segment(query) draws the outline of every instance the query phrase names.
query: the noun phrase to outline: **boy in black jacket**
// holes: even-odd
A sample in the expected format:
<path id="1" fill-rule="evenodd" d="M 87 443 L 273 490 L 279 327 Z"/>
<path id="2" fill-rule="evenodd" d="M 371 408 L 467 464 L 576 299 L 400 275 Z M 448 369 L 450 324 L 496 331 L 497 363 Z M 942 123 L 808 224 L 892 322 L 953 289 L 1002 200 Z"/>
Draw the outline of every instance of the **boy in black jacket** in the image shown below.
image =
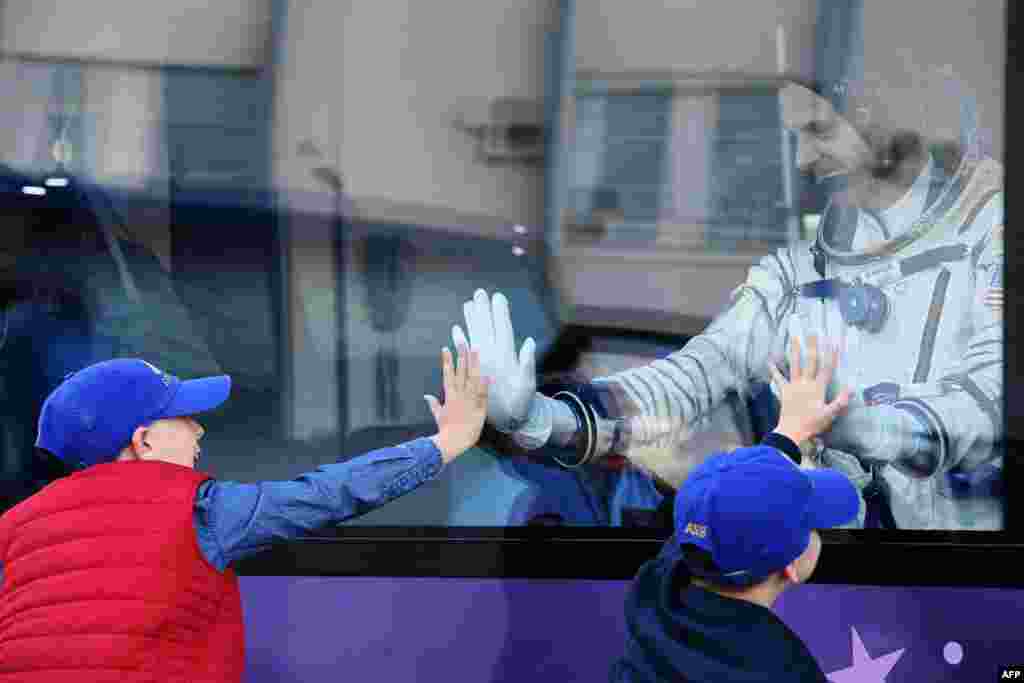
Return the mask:
<path id="1" fill-rule="evenodd" d="M 844 390 L 831 404 L 823 400 L 838 356 L 833 352 L 828 364 L 820 364 L 816 340 L 809 340 L 806 363 L 802 365 L 799 343 L 795 338 L 790 353 L 791 376 L 788 382 L 774 366 L 771 373 L 781 389 L 782 407 L 778 426 L 760 445 L 714 455 L 692 471 L 677 493 L 674 506 L 675 532 L 657 558 L 642 566 L 629 593 L 626 606 L 627 640 L 625 655 L 613 667 L 611 680 L 626 682 L 681 680 L 709 683 L 798 682 L 826 683 L 827 678 L 802 641 L 770 609 L 785 588 L 806 581 L 816 566 L 822 545 L 817 529 L 841 525 L 856 517 L 860 502 L 853 484 L 839 471 L 802 469 L 799 444 L 826 430 L 847 404 L 850 396 Z"/>

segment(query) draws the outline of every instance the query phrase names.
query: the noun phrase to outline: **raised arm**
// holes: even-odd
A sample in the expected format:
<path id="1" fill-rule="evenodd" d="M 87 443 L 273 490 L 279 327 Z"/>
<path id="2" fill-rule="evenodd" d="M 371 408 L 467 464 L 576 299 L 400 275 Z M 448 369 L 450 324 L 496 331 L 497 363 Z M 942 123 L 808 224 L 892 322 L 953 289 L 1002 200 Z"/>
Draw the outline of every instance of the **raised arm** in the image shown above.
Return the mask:
<path id="1" fill-rule="evenodd" d="M 463 306 L 472 347 L 480 352 L 484 371 L 494 377 L 488 401 L 488 421 L 497 429 L 510 434 L 523 448 L 534 449 L 549 444 L 573 449 L 557 460 L 567 467 L 579 466 L 613 452 L 622 454 L 672 483 L 678 463 L 666 461 L 662 455 L 691 435 L 730 391 L 746 392 L 754 378 L 767 379 L 767 362 L 773 350 L 780 350 L 785 335 L 779 335 L 780 326 L 793 304 L 794 280 L 789 250 L 781 250 L 752 267 L 745 282 L 735 290 L 729 307 L 700 335 L 691 340 L 683 349 L 645 366 L 608 376 L 547 396 L 536 392 L 533 339 L 526 339 L 517 356 L 507 299 L 499 292 L 490 297 L 481 289 Z M 453 327 L 455 343 L 467 341 L 461 327 Z"/>
<path id="2" fill-rule="evenodd" d="M 194 516 L 199 545 L 207 559 L 219 569 L 280 542 L 300 538 L 319 529 L 371 511 L 413 490 L 436 476 L 443 466 L 475 444 L 483 426 L 486 407 L 486 380 L 481 376 L 478 357 L 462 348 L 457 369 L 447 348 L 443 352 L 444 403 L 432 396 L 425 396 L 439 428 L 437 434 L 375 451 L 343 462 L 321 466 L 292 480 L 244 483 L 209 480 L 201 485 L 196 497 Z"/>

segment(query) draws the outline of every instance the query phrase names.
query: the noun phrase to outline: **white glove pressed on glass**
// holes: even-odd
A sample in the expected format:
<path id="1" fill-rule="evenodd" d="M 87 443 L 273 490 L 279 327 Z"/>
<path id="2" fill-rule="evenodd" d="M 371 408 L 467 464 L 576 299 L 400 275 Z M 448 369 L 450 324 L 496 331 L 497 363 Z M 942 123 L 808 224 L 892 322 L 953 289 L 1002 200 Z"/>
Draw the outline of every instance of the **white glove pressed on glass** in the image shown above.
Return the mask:
<path id="1" fill-rule="evenodd" d="M 552 400 L 536 393 L 535 341 L 528 337 L 523 343 L 517 356 L 514 344 L 515 340 L 507 298 L 498 291 L 491 297 L 482 289 L 477 289 L 472 300 L 465 302 L 463 310 L 469 337 L 468 341 L 459 325 L 453 326 L 452 334 L 455 345 L 464 344 L 479 353 L 482 374 L 491 378 L 488 391 L 487 421 L 497 430 L 510 434 L 519 445 L 528 449 L 539 448 L 547 442 L 552 432 Z"/>

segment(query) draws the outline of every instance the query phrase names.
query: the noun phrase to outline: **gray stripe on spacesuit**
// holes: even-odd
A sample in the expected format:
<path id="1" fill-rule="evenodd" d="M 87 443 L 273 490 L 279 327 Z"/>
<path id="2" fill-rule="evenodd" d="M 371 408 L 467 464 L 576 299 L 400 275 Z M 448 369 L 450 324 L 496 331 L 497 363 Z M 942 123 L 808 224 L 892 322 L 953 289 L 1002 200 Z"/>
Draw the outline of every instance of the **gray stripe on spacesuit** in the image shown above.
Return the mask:
<path id="1" fill-rule="evenodd" d="M 781 322 L 782 316 L 788 312 L 797 310 L 797 276 L 800 271 L 797 268 L 797 263 L 793 258 L 793 249 L 785 249 L 785 256 L 790 262 L 790 268 L 793 272 L 793 278 L 785 282 L 786 287 L 785 294 L 779 297 L 778 304 L 775 308 L 775 316 L 765 307 L 768 318 L 772 325 L 776 325 L 776 321 Z"/>
<path id="2" fill-rule="evenodd" d="M 783 284 L 786 291 L 795 288 L 794 279 L 789 276 L 781 260 L 776 253 L 771 254 L 778 264 L 779 271 L 783 279 Z M 795 278 L 795 271 L 794 276 Z"/>
<path id="3" fill-rule="evenodd" d="M 906 258 L 899 262 L 899 268 L 903 277 L 908 277 L 941 264 L 963 260 L 967 253 L 967 247 L 962 244 L 956 244 L 931 249 L 911 257 Z"/>
<path id="4" fill-rule="evenodd" d="M 992 422 L 994 434 L 998 434 L 1002 428 L 1001 411 L 997 402 L 991 400 L 971 378 L 966 376 L 960 376 L 955 378 L 959 385 L 978 405 L 983 412 L 989 417 Z"/>
<path id="5" fill-rule="evenodd" d="M 664 387 L 659 381 L 657 383 L 666 397 L 664 401 L 664 412 L 661 411 L 662 406 L 658 394 L 642 373 L 636 373 L 631 377 L 645 386 L 651 393 L 653 398 L 653 409 L 647 413 L 652 416 L 659 416 L 672 417 L 672 403 L 667 397 L 667 392 Z"/>
<path id="6" fill-rule="evenodd" d="M 986 239 L 979 242 L 972 248 L 970 258 L 970 265 L 972 271 L 977 268 L 982 254 L 990 242 L 990 240 Z"/>
<path id="7" fill-rule="evenodd" d="M 690 381 L 690 385 L 695 389 L 697 388 L 697 383 L 693 380 L 693 376 L 683 366 L 679 360 L 671 356 L 669 356 L 664 359 L 669 362 L 674 366 Z M 708 385 L 709 402 L 711 399 L 711 385 Z M 701 403 L 697 402 L 695 408 L 699 409 Z M 683 357 L 685 357 L 691 360 L 694 359 L 688 355 Z M 696 402 L 696 397 L 692 399 Z M 683 393 L 687 393 L 684 390 Z"/>
<path id="8" fill-rule="evenodd" d="M 711 409 L 713 398 L 710 391 L 706 395 L 707 404 L 706 409 L 701 409 L 699 394 L 695 397 L 698 408 L 698 417 L 706 414 Z M 698 383 L 694 378 L 689 369 L 683 370 L 695 389 Z"/>
<path id="9" fill-rule="evenodd" d="M 678 379 L 674 377 L 671 373 L 661 369 L 655 362 L 649 366 L 651 369 L 656 371 L 668 378 L 679 391 L 679 393 L 684 395 L 687 393 L 685 387 L 679 383 Z M 666 362 L 674 362 L 669 358 L 667 357 L 659 360 Z"/>
<path id="10" fill-rule="evenodd" d="M 973 344 L 979 345 L 983 343 L 988 343 L 1003 344 L 1003 326 L 1001 322 L 989 324 L 975 330 L 972 338 L 976 340 Z"/>
<path id="11" fill-rule="evenodd" d="M 930 372 L 936 338 L 951 274 L 948 269 L 943 268 L 938 276 L 929 309 L 928 317 L 923 335 L 916 369 L 912 381 L 916 383 L 926 382 Z"/>
<path id="12" fill-rule="evenodd" d="M 674 358 L 670 357 L 663 359 L 669 362 L 679 369 L 679 371 L 687 377 L 693 387 L 696 388 L 697 383 L 687 370 Z M 694 415 L 700 415 L 701 413 L 699 401 L 696 397 L 690 396 L 687 392 L 683 391 L 683 394 L 687 396 L 691 401 L 691 407 L 694 411 Z M 710 406 L 710 392 L 708 398 Z"/>
<path id="13" fill-rule="evenodd" d="M 740 289 L 740 295 L 748 291 L 753 292 L 759 300 L 761 304 L 764 313 L 769 318 L 769 322 L 773 325 L 776 325 L 775 320 L 770 311 L 767 299 L 757 288 L 749 285 L 743 285 Z"/>
<path id="14" fill-rule="evenodd" d="M 698 341 L 702 341 L 724 360 L 726 367 L 735 369 L 732 359 L 723 351 L 719 347 L 719 346 L 705 336 L 701 335 L 693 339 L 690 343 L 694 343 Z M 711 387 L 709 376 L 702 363 L 692 356 L 685 356 L 690 359 L 694 360 L 698 363 L 707 387 L 708 387 L 709 407 L 712 403 L 712 398 L 713 391 Z M 691 397 L 691 408 L 695 407 Z M 674 360 L 669 356 L 666 360 Z"/>
<path id="15" fill-rule="evenodd" d="M 657 400 L 657 396 L 652 387 L 639 376 L 639 373 L 633 373 L 627 378 L 632 382 L 638 382 L 646 388 L 651 397 L 651 403 L 649 404 L 647 412 L 652 415 L 657 415 L 658 404 Z M 632 387 L 634 391 L 639 396 L 641 392 L 637 391 L 635 384 Z"/>
<path id="16" fill-rule="evenodd" d="M 654 372 L 665 377 L 678 389 L 679 393 L 685 395 L 686 393 L 685 389 L 672 375 L 652 363 L 649 367 Z M 668 401 L 670 409 L 669 408 L 669 413 L 671 416 L 671 407 L 672 401 Z"/>
<path id="17" fill-rule="evenodd" d="M 891 239 L 891 235 L 889 229 L 881 215 L 878 211 L 868 208 L 862 208 L 861 211 L 872 218 L 881 229 L 883 234 L 883 239 L 887 240 Z"/>
<path id="18" fill-rule="evenodd" d="M 629 399 L 631 404 L 635 403 L 639 405 L 643 412 L 647 412 L 647 406 L 644 405 L 644 399 L 633 385 L 626 375 L 620 375 L 614 379 L 622 386 Z"/>
<path id="19" fill-rule="evenodd" d="M 781 321 L 785 315 L 796 311 L 797 303 L 797 290 L 793 289 L 784 296 L 780 298 L 779 304 L 776 308 L 775 314 L 773 320 Z"/>
<path id="20" fill-rule="evenodd" d="M 695 338 L 692 343 L 699 341 L 703 341 L 713 349 L 717 354 L 723 358 L 728 366 L 732 367 L 732 360 L 713 342 L 702 335 Z"/>
<path id="21" fill-rule="evenodd" d="M 709 376 L 702 362 L 697 357 L 691 356 L 686 357 L 696 363 L 706 386 L 709 405 L 709 411 L 712 401 L 713 391 L 710 382 Z"/>
<path id="22" fill-rule="evenodd" d="M 999 359 L 980 364 L 971 368 L 967 370 L 967 373 L 972 374 L 980 371 L 991 366 L 1002 365 L 1003 361 Z"/>
<path id="23" fill-rule="evenodd" d="M 968 349 L 982 348 L 982 347 L 994 345 L 1002 345 L 1002 339 L 992 339 L 990 340 L 985 340 L 973 343 L 968 345 Z"/>
<path id="24" fill-rule="evenodd" d="M 971 269 L 977 268 L 979 262 L 982 254 L 992 241 L 991 230 L 986 233 L 982 239 L 977 242 L 971 251 L 970 259 Z"/>
<path id="25" fill-rule="evenodd" d="M 792 274 L 792 280 L 795 284 L 798 278 L 798 269 L 795 262 L 792 248 L 787 248 L 786 251 L 787 257 L 789 261 Z"/>

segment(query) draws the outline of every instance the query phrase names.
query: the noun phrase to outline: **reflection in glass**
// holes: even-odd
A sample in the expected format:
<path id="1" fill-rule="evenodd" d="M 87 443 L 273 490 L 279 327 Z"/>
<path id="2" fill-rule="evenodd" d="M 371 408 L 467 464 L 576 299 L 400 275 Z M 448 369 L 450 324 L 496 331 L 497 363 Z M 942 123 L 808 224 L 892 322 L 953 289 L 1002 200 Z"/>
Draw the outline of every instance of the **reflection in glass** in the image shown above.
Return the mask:
<path id="1" fill-rule="evenodd" d="M 599 436 L 582 465 L 622 456 L 657 484 L 677 487 L 694 463 L 708 456 L 713 417 L 738 396 L 754 438 L 772 428 L 779 407 L 767 375 L 768 362 L 782 358 L 790 338 L 814 336 L 838 345 L 842 353 L 831 394 L 841 385 L 855 391 L 854 405 L 820 438 L 804 445 L 804 466 L 837 468 L 847 474 L 862 493 L 862 507 L 853 527 L 914 529 L 997 530 L 1003 526 L 1002 464 L 998 449 L 1002 428 L 1002 167 L 986 148 L 972 91 L 949 67 L 920 66 L 910 53 L 887 74 L 887 64 L 865 73 L 863 11 L 824 4 L 820 7 L 819 72 L 812 86 L 792 80 L 725 75 L 590 73 L 568 103 L 578 125 L 566 152 L 579 163 L 570 172 L 577 188 L 564 216 L 566 238 L 626 254 L 627 245 L 612 229 L 622 217 L 605 218 L 604 229 L 579 230 L 599 222 L 600 185 L 626 167 L 614 154 L 628 136 L 652 130 L 638 113 L 632 131 L 614 131 L 607 110 L 635 100 L 642 114 L 653 92 L 668 92 L 669 109 L 703 114 L 678 118 L 684 126 L 703 125 L 704 135 L 686 135 L 676 151 L 685 160 L 662 183 L 695 190 L 676 216 L 652 198 L 645 219 L 654 243 L 679 250 L 681 304 L 708 296 L 699 277 L 687 278 L 685 264 L 708 258 L 714 251 L 751 254 L 752 268 L 734 283 L 728 306 L 680 349 L 658 360 L 603 376 L 574 378 L 576 396 L 594 408 Z M 552 440 L 587 452 L 588 436 L 567 421 L 562 435 L 556 416 Z M 779 164 L 790 155 L 800 175 L 799 192 L 790 205 L 783 191 L 790 171 Z M 579 186 L 595 187 L 580 221 Z M 787 231 L 788 215 L 797 215 L 803 236 Z M 664 163 L 652 157 L 645 172 L 663 172 Z M 634 504 L 651 507 L 640 495 Z"/>
<path id="2" fill-rule="evenodd" d="M 838 468 L 856 482 L 865 501 L 855 527 L 912 529 L 1002 529 L 1002 390 L 1003 228 L 1000 96 L 988 40 L 958 33 L 957 63 L 941 63 L 931 43 L 918 45 L 898 7 L 868 16 L 854 3 L 821 2 L 789 11 L 786 47 L 758 5 L 741 41 L 731 1 L 718 8 L 616 10 L 612 2 L 575 7 L 577 36 L 546 53 L 536 45 L 575 18 L 533 8 L 517 18 L 484 2 L 463 10 L 507 35 L 495 64 L 438 48 L 451 26 L 413 6 L 402 23 L 368 5 L 351 17 L 332 7 L 290 3 L 279 54 L 262 67 L 9 62 L 0 71 L 9 101 L 1 136 L 0 326 L 0 458 L 6 506 L 58 475 L 34 456 L 32 445 L 40 401 L 65 374 L 104 357 L 140 355 L 178 376 L 231 373 L 237 391 L 226 409 L 210 418 L 203 463 L 227 480 L 279 479 L 425 434 L 434 427 L 421 397 L 439 387 L 438 354 L 477 288 L 508 297 L 517 350 L 527 336 L 535 338 L 540 393 L 575 392 L 595 409 L 598 431 L 587 463 L 568 469 L 581 436 L 556 424 L 545 446 L 527 451 L 506 434 L 493 433 L 429 484 L 352 524 L 411 526 L 571 525 L 667 528 L 674 489 L 707 454 L 754 442 L 773 428 L 779 410 L 766 368 L 793 336 L 819 335 L 843 347 L 836 383 L 856 390 L 856 404 L 828 435 L 805 447 L 805 466 Z M 466 95 L 484 96 L 483 107 L 525 93 L 536 102 L 549 92 L 547 168 L 514 157 L 515 145 L 537 149 L 537 126 L 508 137 L 509 157 L 479 159 L 472 139 L 446 124 Z M 937 36 L 959 24 L 951 8 L 935 14 Z M 995 4 L 977 19 L 1003 25 Z M 540 73 L 570 74 L 553 88 Z M 544 173 L 559 190 L 543 198 Z"/>

